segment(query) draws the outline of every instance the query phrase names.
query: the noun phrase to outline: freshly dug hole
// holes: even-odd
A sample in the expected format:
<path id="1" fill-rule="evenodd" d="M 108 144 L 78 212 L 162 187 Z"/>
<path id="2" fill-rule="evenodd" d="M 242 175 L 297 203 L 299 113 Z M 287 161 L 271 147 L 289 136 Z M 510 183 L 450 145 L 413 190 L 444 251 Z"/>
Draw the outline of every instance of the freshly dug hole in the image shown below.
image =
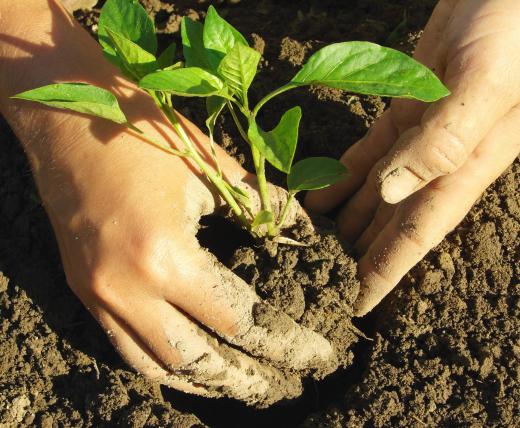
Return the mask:
<path id="1" fill-rule="evenodd" d="M 298 373 L 302 378 L 310 375 L 318 380 L 339 368 L 349 366 L 353 360 L 353 354 L 350 348 L 357 340 L 356 328 L 352 324 L 352 306 L 359 290 L 359 283 L 356 277 L 356 263 L 342 246 L 336 236 L 332 222 L 322 218 L 314 219 L 315 231 L 311 231 L 299 222 L 284 232 L 284 236 L 289 237 L 305 245 L 303 246 L 280 244 L 269 240 L 255 241 L 245 232 L 224 219 L 209 215 L 202 220 L 198 236 L 200 243 L 215 254 L 218 259 L 254 288 L 263 301 L 285 312 L 298 323 L 319 333 L 331 342 L 335 350 L 335 358 L 319 367 Z M 273 315 L 272 306 L 259 304 L 253 308 L 253 316 L 256 324 L 269 329 L 279 322 Z M 283 366 L 291 367 L 291 356 L 288 354 Z"/>

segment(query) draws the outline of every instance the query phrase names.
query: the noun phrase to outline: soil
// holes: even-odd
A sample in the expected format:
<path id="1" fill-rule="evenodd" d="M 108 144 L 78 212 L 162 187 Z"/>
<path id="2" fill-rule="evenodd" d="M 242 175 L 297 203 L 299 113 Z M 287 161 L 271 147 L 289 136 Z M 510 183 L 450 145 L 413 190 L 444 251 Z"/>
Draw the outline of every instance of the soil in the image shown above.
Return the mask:
<path id="1" fill-rule="evenodd" d="M 196 426 L 227 427 L 302 426 L 309 427 L 466 426 L 517 427 L 520 422 L 520 193 L 518 188 L 520 165 L 518 161 L 486 192 L 461 225 L 436 247 L 380 306 L 356 325 L 374 341 L 361 340 L 352 348 L 353 364 L 319 381 L 308 379 L 302 399 L 260 411 L 230 400 L 208 400 L 183 394 L 143 379 L 123 363 L 98 326 L 67 287 L 50 225 L 38 200 L 25 158 L 6 122 L 0 121 L 0 143 L 4 150 L 0 162 L 0 414 L 0 427 L 63 427 L 68 426 L 191 427 Z M 410 52 L 436 1 L 432 0 L 355 0 L 348 2 L 329 0 L 307 0 L 288 2 L 244 0 L 217 2 L 220 11 L 263 53 L 262 71 L 252 90 L 253 98 L 289 79 L 311 52 L 327 43 L 350 39 L 375 41 Z M 319 155 L 338 156 L 362 135 L 370 124 L 384 109 L 387 101 L 376 97 L 362 97 L 319 88 L 295 91 L 266 109 L 261 119 L 265 126 L 273 125 L 282 112 L 298 103 L 305 112 L 298 158 Z M 144 4 L 153 12 L 161 32 L 161 44 L 178 39 L 179 16 L 201 17 L 209 2 L 196 0 L 163 1 L 147 0 Z M 245 149 L 226 121 L 220 123 L 219 138 L 228 151 L 244 162 Z M 262 289 L 271 255 L 266 256 L 260 270 L 245 264 L 235 267 L 258 277 L 259 291 L 279 305 L 277 294 Z M 195 100 L 184 105 L 183 112 L 202 124 L 201 106 Z M 85 25 L 95 25 L 96 11 L 77 14 Z M 299 305 L 290 304 L 288 310 L 296 318 L 301 312 L 301 293 L 297 290 Z M 307 305 L 299 321 L 325 323 L 325 318 L 306 320 Z M 274 171 L 269 171 L 271 181 L 280 182 L 282 178 Z M 301 270 L 313 280 L 314 271 Z M 288 257 L 282 249 L 277 257 Z"/>

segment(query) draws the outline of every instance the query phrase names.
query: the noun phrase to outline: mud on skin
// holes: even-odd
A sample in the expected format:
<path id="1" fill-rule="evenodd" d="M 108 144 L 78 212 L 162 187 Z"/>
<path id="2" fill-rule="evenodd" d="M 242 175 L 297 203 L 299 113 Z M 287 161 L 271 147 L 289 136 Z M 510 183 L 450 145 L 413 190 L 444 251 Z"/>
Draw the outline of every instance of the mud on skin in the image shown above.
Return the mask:
<path id="1" fill-rule="evenodd" d="M 300 403 L 254 412 L 227 400 L 212 401 L 189 397 L 143 379 L 123 364 L 98 326 L 66 286 L 50 226 L 38 201 L 23 153 L 4 122 L 0 124 L 0 247 L 0 398 L 0 423 L 18 427 L 86 426 L 173 427 L 290 427 L 302 424 L 308 427 L 464 426 L 517 427 L 520 416 L 520 216 L 519 195 L 520 167 L 518 162 L 489 189 L 464 222 L 409 275 L 398 290 L 364 322 L 363 331 L 375 339 L 374 343 L 361 341 L 351 371 L 338 374 L 334 385 L 327 381 L 309 384 Z M 409 51 L 434 6 L 435 0 L 350 1 L 346 7 L 333 0 L 286 2 L 241 0 L 236 6 L 226 2 L 219 8 L 264 53 L 263 69 L 258 82 L 261 92 L 295 73 L 293 67 L 321 45 L 345 39 L 370 40 L 385 44 L 408 10 L 408 25 L 389 45 Z M 314 96 L 296 92 L 277 108 L 264 112 L 266 125 L 273 124 L 283 111 L 299 103 L 311 118 L 306 121 L 299 156 L 339 155 L 360 136 L 385 106 L 384 100 L 313 89 Z M 174 2 L 144 1 L 154 13 L 161 29 L 179 40 L 177 31 L 181 15 L 200 16 L 208 4 L 192 0 Z M 245 152 L 224 121 L 219 137 L 230 152 L 243 160 Z M 197 119 L 198 103 L 186 103 L 185 111 Z M 95 24 L 95 13 L 82 14 L 82 20 Z M 301 312 L 301 306 L 294 305 L 293 316 Z M 279 178 L 271 171 L 273 182 Z M 274 259 L 269 255 L 262 264 Z M 165 33 L 163 43 L 170 40 Z"/>

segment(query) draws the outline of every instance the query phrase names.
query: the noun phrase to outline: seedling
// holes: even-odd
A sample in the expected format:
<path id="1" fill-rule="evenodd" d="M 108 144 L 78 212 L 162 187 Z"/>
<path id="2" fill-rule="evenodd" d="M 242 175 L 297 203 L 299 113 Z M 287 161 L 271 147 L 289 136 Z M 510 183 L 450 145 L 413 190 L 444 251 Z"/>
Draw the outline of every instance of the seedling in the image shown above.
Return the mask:
<path id="1" fill-rule="evenodd" d="M 293 164 L 302 112 L 298 105 L 284 113 L 273 131 L 264 131 L 257 120 L 260 110 L 275 97 L 289 90 L 309 85 L 320 85 L 363 94 L 408 98 L 431 102 L 446 96 L 450 93 L 431 71 L 403 53 L 368 42 L 346 42 L 329 45 L 317 51 L 290 81 L 267 95 L 251 108 L 248 91 L 257 73 L 261 55 L 249 46 L 244 36 L 220 16 L 213 6 L 209 7 L 204 24 L 185 17 L 182 22 L 181 31 L 184 62 L 174 62 L 176 48 L 173 43 L 157 57 L 157 42 L 154 23 L 137 0 L 107 0 L 101 12 L 98 34 L 100 43 L 107 58 L 121 69 L 124 74 L 152 97 L 184 144 L 183 150 L 173 149 L 168 143 L 152 139 L 127 120 L 114 95 L 105 89 L 82 83 L 57 83 L 18 94 L 14 97 L 104 118 L 117 123 L 138 134 L 151 144 L 171 154 L 191 159 L 214 185 L 242 225 L 256 235 L 266 234 L 271 237 L 277 236 L 284 225 L 290 205 L 298 192 L 324 188 L 344 179 L 348 171 L 338 160 L 322 157 L 308 158 Z M 214 129 L 217 118 L 225 112 L 229 112 L 240 134 L 249 145 L 258 181 L 258 189 L 261 201 L 261 211 L 254 213 L 248 191 L 228 183 L 219 166 L 214 146 Z M 201 97 L 206 99 L 207 125 L 213 156 L 208 164 L 181 124 L 173 107 L 175 97 Z M 265 172 L 266 162 L 286 174 L 288 195 L 284 208 L 277 219 L 273 213 Z"/>

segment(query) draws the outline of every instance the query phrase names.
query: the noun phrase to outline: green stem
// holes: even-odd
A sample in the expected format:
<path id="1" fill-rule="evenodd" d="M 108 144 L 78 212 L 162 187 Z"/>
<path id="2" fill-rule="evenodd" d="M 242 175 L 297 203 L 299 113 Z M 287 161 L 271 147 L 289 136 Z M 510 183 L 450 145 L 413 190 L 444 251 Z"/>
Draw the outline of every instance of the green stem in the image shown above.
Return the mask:
<path id="1" fill-rule="evenodd" d="M 188 157 L 190 156 L 188 152 L 183 152 L 172 148 L 166 144 L 155 140 L 149 137 L 140 129 L 131 123 L 127 123 L 126 125 L 128 129 L 138 134 L 140 138 L 144 140 L 155 147 L 160 149 L 168 153 L 181 157 Z"/>
<path id="2" fill-rule="evenodd" d="M 222 170 L 220 164 L 218 160 L 214 139 L 213 132 L 211 129 L 209 133 L 210 145 L 211 151 L 214 163 L 217 169 L 217 174 L 219 177 L 223 177 Z"/>
<path id="3" fill-rule="evenodd" d="M 261 108 L 269 101 L 273 98 L 289 90 L 296 88 L 301 85 L 294 83 L 290 82 L 285 85 L 277 89 L 270 93 L 260 100 L 253 110 L 252 114 L 254 118 L 255 117 L 256 117 Z"/>
<path id="4" fill-rule="evenodd" d="M 243 127 L 237 115 L 231 102 L 228 101 L 228 107 L 231 113 L 232 117 L 239 132 L 243 139 L 250 145 L 251 145 L 251 143 L 248 136 Z"/>
<path id="5" fill-rule="evenodd" d="M 265 173 L 265 158 L 252 143 L 239 120 L 232 104 L 228 102 L 228 107 L 239 132 L 244 140 L 248 143 L 251 149 L 253 160 L 257 178 L 261 202 L 262 210 L 272 212 L 269 191 Z M 267 223 L 268 232 L 269 236 L 276 236 L 276 229 L 274 223 L 272 222 Z"/>
<path id="6" fill-rule="evenodd" d="M 265 174 L 265 158 L 258 150 L 254 145 L 251 145 L 251 149 L 255 168 L 257 177 L 260 196 L 262 208 L 265 211 L 272 212 L 271 204 L 268 186 Z M 269 222 L 267 225 L 268 231 L 268 235 L 272 237 L 276 235 L 276 230 L 275 226 L 273 222 Z"/>
<path id="7" fill-rule="evenodd" d="M 278 223 L 276 227 L 277 231 L 281 230 L 285 223 L 287 215 L 289 211 L 290 206 L 295 197 L 296 193 L 294 192 L 289 192 L 288 198 L 285 205 Z"/>

